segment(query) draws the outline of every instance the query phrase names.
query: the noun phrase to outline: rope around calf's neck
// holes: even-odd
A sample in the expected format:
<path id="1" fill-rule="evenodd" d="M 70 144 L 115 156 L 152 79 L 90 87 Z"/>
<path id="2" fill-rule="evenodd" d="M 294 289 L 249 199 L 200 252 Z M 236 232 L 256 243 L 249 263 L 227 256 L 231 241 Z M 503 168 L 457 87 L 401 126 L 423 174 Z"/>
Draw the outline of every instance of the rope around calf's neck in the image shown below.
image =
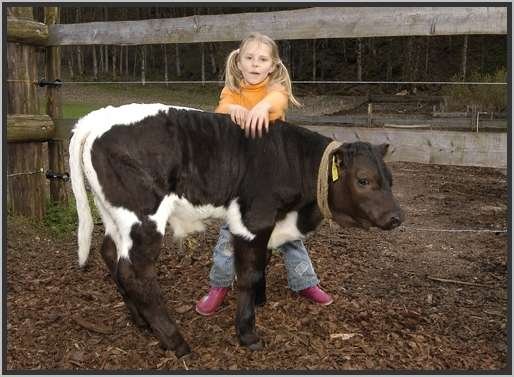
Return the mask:
<path id="1" fill-rule="evenodd" d="M 332 219 L 332 214 L 328 205 L 328 188 L 329 178 L 328 180 L 330 157 L 331 153 L 342 145 L 342 143 L 337 141 L 332 141 L 325 149 L 319 166 L 317 184 L 317 203 L 324 218 L 328 219 Z"/>

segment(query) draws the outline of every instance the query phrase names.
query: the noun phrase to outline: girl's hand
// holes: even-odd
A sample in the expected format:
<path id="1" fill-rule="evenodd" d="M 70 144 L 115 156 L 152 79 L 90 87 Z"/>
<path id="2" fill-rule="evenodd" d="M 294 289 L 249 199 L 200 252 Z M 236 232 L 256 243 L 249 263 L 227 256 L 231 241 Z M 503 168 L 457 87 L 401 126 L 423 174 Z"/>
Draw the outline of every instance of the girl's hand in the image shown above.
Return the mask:
<path id="1" fill-rule="evenodd" d="M 247 118 L 247 115 L 249 111 L 245 108 L 239 105 L 230 105 L 229 112 L 230 115 L 233 122 L 237 124 L 242 128 L 244 128 L 245 119 Z"/>
<path id="2" fill-rule="evenodd" d="M 248 137 L 250 133 L 253 140 L 255 137 L 256 133 L 260 139 L 262 136 L 262 128 L 264 127 L 268 133 L 269 129 L 269 110 L 271 107 L 271 105 L 264 101 L 262 101 L 256 105 L 247 113 L 245 123 L 244 121 L 245 136 Z"/>

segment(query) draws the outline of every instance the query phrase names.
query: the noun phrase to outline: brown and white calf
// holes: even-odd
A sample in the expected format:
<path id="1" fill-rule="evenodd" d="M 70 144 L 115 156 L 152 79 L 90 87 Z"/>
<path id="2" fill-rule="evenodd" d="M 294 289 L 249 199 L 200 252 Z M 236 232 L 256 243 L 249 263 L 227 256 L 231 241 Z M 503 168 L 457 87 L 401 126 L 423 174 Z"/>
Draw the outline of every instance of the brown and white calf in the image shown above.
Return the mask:
<path id="1" fill-rule="evenodd" d="M 316 229 L 323 217 L 317 202 L 317 179 L 323 154 L 332 140 L 314 132 L 279 121 L 271 125 L 270 132 L 259 139 L 245 138 L 243 131 L 232 123 L 229 116 L 157 104 L 132 104 L 118 107 L 107 107 L 93 112 L 80 119 L 74 129 L 70 144 L 70 171 L 79 219 L 78 239 L 80 266 L 86 264 L 91 242 L 93 223 L 86 192 L 85 178 L 90 187 L 105 228 L 105 235 L 101 249 L 102 256 L 136 324 L 150 327 L 165 348 L 174 350 L 178 357 L 191 351 L 169 314 L 157 281 L 155 265 L 166 228 L 170 227 L 177 238 L 204 229 L 203 221 L 209 218 L 223 218 L 228 224 L 233 237 L 239 293 L 236 317 L 236 330 L 241 344 L 257 350 L 262 345 L 255 331 L 255 305 L 265 303 L 265 270 L 268 250 L 289 241 L 302 238 Z M 403 214 L 391 192 L 392 177 L 382 158 L 388 147 L 358 142 L 342 144 L 327 156 L 336 166 L 327 165 L 321 170 L 336 169 L 337 179 L 324 178 L 328 207 L 337 223 L 346 225 L 349 217 L 365 228 L 372 225 L 390 230 L 401 223 Z"/>

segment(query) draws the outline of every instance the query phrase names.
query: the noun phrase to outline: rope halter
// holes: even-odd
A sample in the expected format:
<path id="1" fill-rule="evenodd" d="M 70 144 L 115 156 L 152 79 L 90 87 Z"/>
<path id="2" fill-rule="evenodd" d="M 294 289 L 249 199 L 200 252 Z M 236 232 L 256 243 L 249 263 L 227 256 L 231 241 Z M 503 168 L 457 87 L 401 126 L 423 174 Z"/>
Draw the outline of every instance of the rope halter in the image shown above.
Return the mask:
<path id="1" fill-rule="evenodd" d="M 332 141 L 325 149 L 321 160 L 318 172 L 317 187 L 317 203 L 324 218 L 328 219 L 332 219 L 332 214 L 329 207 L 328 202 L 328 192 L 329 178 L 328 180 L 329 169 L 330 157 L 333 151 L 338 148 L 343 144 L 337 141 Z M 330 171 L 335 168 L 333 165 Z"/>

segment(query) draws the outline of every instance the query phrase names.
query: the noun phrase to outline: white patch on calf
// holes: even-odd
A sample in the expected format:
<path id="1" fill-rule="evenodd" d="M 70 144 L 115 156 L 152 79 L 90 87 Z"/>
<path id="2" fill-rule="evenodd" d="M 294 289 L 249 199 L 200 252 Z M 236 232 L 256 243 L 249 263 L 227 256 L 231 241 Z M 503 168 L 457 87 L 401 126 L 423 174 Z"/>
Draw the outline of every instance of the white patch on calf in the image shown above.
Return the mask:
<path id="1" fill-rule="evenodd" d="M 237 202 L 237 198 L 231 201 L 231 202 L 227 210 L 227 223 L 232 234 L 240 236 L 248 240 L 253 240 L 255 237 L 255 235 L 249 231 L 243 223 L 241 215 L 240 208 Z"/>
<path id="2" fill-rule="evenodd" d="M 273 249 L 287 242 L 295 240 L 301 240 L 306 237 L 298 230 L 297 225 L 298 212 L 294 211 L 288 213 L 284 219 L 276 223 L 267 245 L 268 249 Z"/>
<path id="3" fill-rule="evenodd" d="M 150 220 L 154 221 L 156 223 L 157 231 L 164 235 L 167 222 L 174 208 L 175 200 L 177 196 L 174 194 L 170 194 L 166 196 L 161 202 L 155 214 L 149 216 Z"/>
<path id="4" fill-rule="evenodd" d="M 133 243 L 130 234 L 133 225 L 141 223 L 135 213 L 125 208 L 121 207 L 111 207 L 114 214 L 114 217 L 116 220 L 117 229 L 119 233 L 120 237 L 120 246 L 117 245 L 118 253 L 118 259 L 123 258 L 129 259 L 129 251 L 132 247 Z"/>
<path id="5" fill-rule="evenodd" d="M 173 193 L 166 196 L 161 202 L 155 214 L 149 216 L 149 219 L 155 222 L 159 232 L 164 235 L 167 221 L 173 231 L 174 237 L 181 238 L 193 232 L 200 232 L 205 230 L 205 221 L 211 218 L 221 218 L 226 220 L 232 233 L 247 238 L 252 239 L 255 237 L 244 225 L 241 220 L 241 215 L 236 200 L 232 201 L 228 209 L 221 206 L 216 207 L 210 204 L 206 205 L 195 206 L 186 199 Z"/>

